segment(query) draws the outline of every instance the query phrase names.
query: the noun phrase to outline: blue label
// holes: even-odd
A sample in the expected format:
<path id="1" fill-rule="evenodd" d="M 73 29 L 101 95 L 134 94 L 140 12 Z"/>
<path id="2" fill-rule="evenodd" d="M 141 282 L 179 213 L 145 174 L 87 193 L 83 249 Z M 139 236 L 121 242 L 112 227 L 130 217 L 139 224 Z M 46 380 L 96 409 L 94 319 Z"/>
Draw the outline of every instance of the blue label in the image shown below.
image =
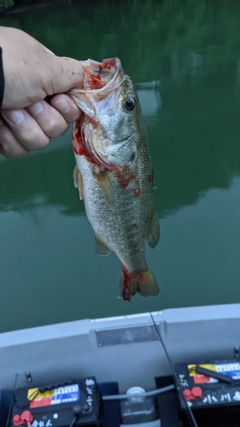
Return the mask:
<path id="1" fill-rule="evenodd" d="M 51 404 L 53 405 L 58 404 L 62 404 L 71 402 L 75 402 L 80 400 L 80 389 L 78 384 L 74 384 L 72 385 L 67 386 L 63 387 L 60 387 L 54 390 L 54 396 L 52 396 L 52 400 Z"/>
<path id="2" fill-rule="evenodd" d="M 234 363 L 217 364 L 215 365 L 216 367 L 217 372 L 229 376 L 235 380 L 240 379 L 240 363 L 238 362 L 232 362 Z"/>

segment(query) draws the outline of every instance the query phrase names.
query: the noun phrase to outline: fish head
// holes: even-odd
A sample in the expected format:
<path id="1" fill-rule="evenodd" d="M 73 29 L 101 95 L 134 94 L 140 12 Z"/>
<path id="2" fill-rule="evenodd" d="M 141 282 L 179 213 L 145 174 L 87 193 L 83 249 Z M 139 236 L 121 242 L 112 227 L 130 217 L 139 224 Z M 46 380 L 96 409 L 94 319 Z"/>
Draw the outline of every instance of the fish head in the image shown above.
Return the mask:
<path id="1" fill-rule="evenodd" d="M 109 169 L 121 168 L 130 164 L 136 157 L 140 141 L 141 131 L 144 127 L 140 104 L 137 95 L 130 77 L 124 74 L 119 58 L 106 59 L 101 63 L 90 60 L 82 62 L 85 73 L 85 80 L 82 89 L 74 89 L 69 93 L 76 103 L 84 113 L 81 126 L 82 136 L 83 142 L 94 159 L 105 167 Z"/>

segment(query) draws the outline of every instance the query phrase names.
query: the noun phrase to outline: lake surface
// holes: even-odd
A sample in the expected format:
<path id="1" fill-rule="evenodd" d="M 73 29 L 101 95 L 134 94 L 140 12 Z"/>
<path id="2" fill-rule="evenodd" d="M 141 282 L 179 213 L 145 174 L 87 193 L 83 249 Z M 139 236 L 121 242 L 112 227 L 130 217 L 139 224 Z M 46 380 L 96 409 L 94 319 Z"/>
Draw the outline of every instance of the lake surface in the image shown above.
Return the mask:
<path id="1" fill-rule="evenodd" d="M 0 270 L 1 274 L 0 295 L 0 331 L 4 331 L 78 319 L 130 314 L 165 308 L 240 302 L 240 12 L 240 3 L 236 0 L 200 1 L 100 1 L 82 1 L 28 7 L 0 18 L 1 24 L 20 28 L 28 32 L 56 53 L 81 59 L 92 58 L 98 60 L 114 56 L 120 57 L 125 70 L 135 81 L 146 122 L 155 173 L 155 198 L 161 225 L 161 241 L 155 250 L 147 249 L 147 259 L 160 287 L 160 295 L 146 300 L 136 295 L 129 304 L 119 299 L 120 263 L 114 254 L 103 258 L 95 256 L 93 233 L 85 214 L 83 205 L 73 184 L 72 173 L 75 164 L 71 146 L 71 132 L 52 142 L 49 148 L 23 159 L 0 159 Z"/>

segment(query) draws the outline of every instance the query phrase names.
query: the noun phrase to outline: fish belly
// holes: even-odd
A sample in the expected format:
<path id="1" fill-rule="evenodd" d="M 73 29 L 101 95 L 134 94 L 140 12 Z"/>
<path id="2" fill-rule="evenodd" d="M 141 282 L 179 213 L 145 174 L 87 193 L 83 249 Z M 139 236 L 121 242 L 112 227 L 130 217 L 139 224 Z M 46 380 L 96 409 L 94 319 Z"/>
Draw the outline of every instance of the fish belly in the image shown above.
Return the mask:
<path id="1" fill-rule="evenodd" d="M 111 251 L 115 252 L 122 263 L 129 271 L 133 271 L 146 268 L 145 253 L 145 231 L 147 214 L 149 209 L 146 208 L 149 202 L 139 195 L 135 195 L 136 191 L 136 184 L 134 180 L 130 182 L 127 188 L 119 188 L 119 179 L 109 172 L 113 193 L 113 199 L 111 207 L 104 197 L 94 174 L 93 166 L 88 162 L 84 156 L 78 156 L 77 160 L 77 164 L 82 176 L 84 192 L 84 200 L 86 212 L 88 218 L 97 237 L 100 238 Z"/>

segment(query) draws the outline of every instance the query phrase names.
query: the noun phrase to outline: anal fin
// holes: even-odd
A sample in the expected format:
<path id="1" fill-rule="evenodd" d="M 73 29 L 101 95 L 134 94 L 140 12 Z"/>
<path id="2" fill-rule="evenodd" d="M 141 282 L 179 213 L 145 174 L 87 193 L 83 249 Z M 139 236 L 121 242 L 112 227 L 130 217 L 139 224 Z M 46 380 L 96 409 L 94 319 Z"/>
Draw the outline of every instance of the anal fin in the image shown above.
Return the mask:
<path id="1" fill-rule="evenodd" d="M 159 240 L 160 236 L 160 229 L 159 220 L 156 209 L 154 209 L 152 213 L 152 216 L 149 229 L 146 238 L 147 241 L 149 246 L 152 248 L 154 248 L 157 244 Z"/>
<path id="2" fill-rule="evenodd" d="M 105 256 L 110 254 L 111 251 L 103 241 L 96 235 L 95 236 L 95 252 L 97 255 L 101 255 Z"/>

